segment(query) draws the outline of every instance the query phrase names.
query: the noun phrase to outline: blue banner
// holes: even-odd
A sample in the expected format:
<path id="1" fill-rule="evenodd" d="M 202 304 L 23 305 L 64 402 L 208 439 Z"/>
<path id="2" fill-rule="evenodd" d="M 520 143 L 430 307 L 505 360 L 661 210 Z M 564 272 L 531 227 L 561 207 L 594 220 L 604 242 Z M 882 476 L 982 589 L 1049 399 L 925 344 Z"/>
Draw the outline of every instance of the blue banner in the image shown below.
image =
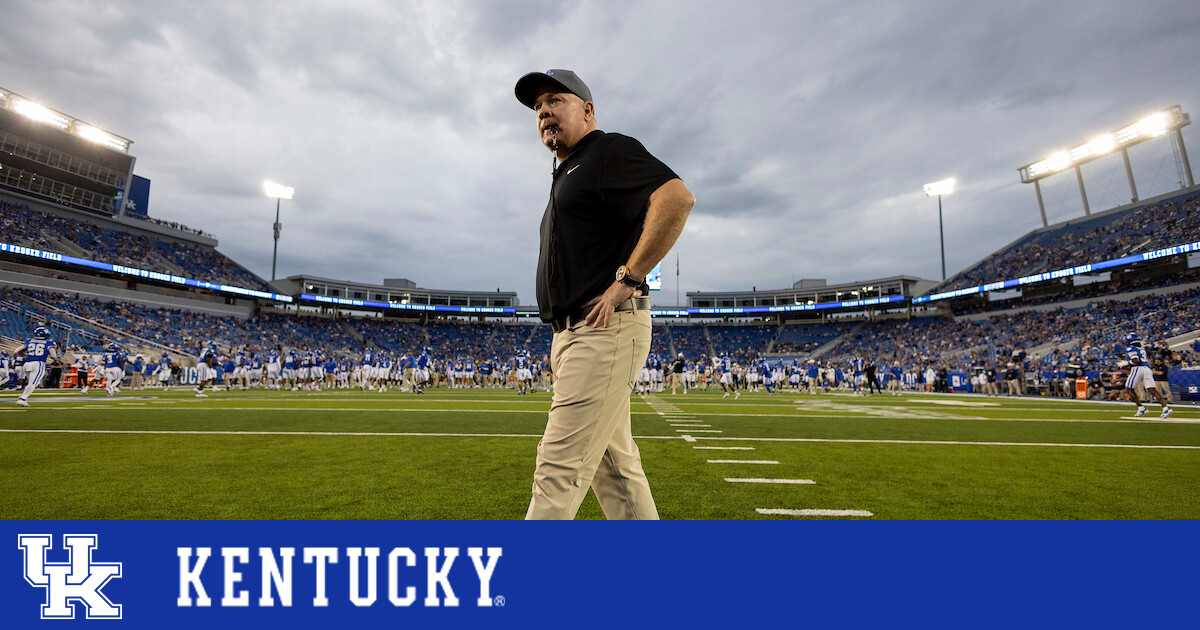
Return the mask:
<path id="1" fill-rule="evenodd" d="M 301 293 L 300 300 L 345 306 L 391 309 L 393 310 L 412 311 L 444 312 L 470 314 L 516 314 L 516 309 L 512 307 L 469 307 L 413 304 L 407 304 L 323 296 L 313 294 Z"/>
<path id="2" fill-rule="evenodd" d="M 1183 399 L 1195 400 L 1200 399 L 1200 369 L 1191 369 L 1171 368 L 1168 373 L 1168 381 L 1170 386 L 1180 388 Z"/>
<path id="3" fill-rule="evenodd" d="M 905 302 L 907 298 L 901 295 L 893 296 L 858 300 L 810 304 L 803 304 L 751 307 L 714 307 L 690 308 L 686 311 L 691 315 L 758 314 L 765 313 L 794 312 L 831 309 L 850 308 Z"/>
<path id="4" fill-rule="evenodd" d="M 936 522 L 730 521 L 626 523 L 259 521 L 164 522 L 142 521 L 0 521 L 0 590 L 6 628 L 62 627 L 64 619 L 101 627 L 144 628 L 518 627 L 587 628 L 813 626 L 819 624 L 891 627 L 1156 627 L 1195 622 L 1192 600 L 1200 581 L 1195 572 L 1200 553 L 1194 541 L 1200 529 L 1194 522 Z"/>
<path id="5" fill-rule="evenodd" d="M 148 204 L 151 180 L 135 175 L 132 176 L 130 188 L 125 207 L 127 214 L 136 215 L 143 217 L 148 217 Z"/>
<path id="6" fill-rule="evenodd" d="M 1165 257 L 1200 251 L 1200 242 L 1185 244 L 1099 262 L 1061 269 L 1003 281 L 913 298 L 912 303 L 917 304 L 969 295 L 1002 290 L 1045 281 L 1087 273 L 1093 273 L 1107 269 L 1129 265 Z"/>
<path id="7" fill-rule="evenodd" d="M 85 267 L 107 271 L 129 276 L 149 279 L 205 289 L 213 291 L 289 303 L 293 302 L 293 298 L 289 296 L 240 287 L 187 278 L 171 274 L 100 262 L 8 243 L 0 243 L 0 252 L 53 261 L 59 263 Z"/>

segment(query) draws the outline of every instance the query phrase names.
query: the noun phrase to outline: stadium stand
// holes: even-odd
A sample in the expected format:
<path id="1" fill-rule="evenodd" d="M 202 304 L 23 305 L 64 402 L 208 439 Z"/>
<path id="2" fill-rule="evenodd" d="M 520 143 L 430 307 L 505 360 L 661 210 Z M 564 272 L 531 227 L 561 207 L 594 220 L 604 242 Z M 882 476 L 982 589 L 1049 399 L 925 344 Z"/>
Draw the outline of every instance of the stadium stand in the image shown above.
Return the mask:
<path id="1" fill-rule="evenodd" d="M 958 273 L 929 292 L 934 293 L 952 290 L 1105 260 L 1200 240 L 1200 193 L 1193 191 L 1176 199 L 1154 204 L 1106 212 L 1037 230 Z"/>
<path id="2" fill-rule="evenodd" d="M 714 325 L 706 326 L 713 351 L 718 355 L 725 353 L 742 363 L 748 362 L 767 352 L 778 330 L 778 326 L 753 324 L 741 325 Z"/>
<path id="3" fill-rule="evenodd" d="M 800 324 L 789 323 L 784 326 L 775 341 L 773 351 L 777 353 L 790 353 L 807 354 L 844 334 L 849 330 L 850 326 L 842 323 L 822 323 Z"/>
<path id="4" fill-rule="evenodd" d="M 47 213 L 21 203 L 0 200 L 0 232 L 9 243 L 104 262 L 270 292 L 269 284 L 214 249 L 191 244 L 164 240 L 103 227 L 88 220 Z"/>
<path id="5" fill-rule="evenodd" d="M 702 356 L 714 356 L 709 344 L 707 335 L 704 327 L 700 325 L 685 325 L 668 325 L 667 327 L 672 338 L 676 353 L 682 352 L 688 360 L 695 360 Z"/>

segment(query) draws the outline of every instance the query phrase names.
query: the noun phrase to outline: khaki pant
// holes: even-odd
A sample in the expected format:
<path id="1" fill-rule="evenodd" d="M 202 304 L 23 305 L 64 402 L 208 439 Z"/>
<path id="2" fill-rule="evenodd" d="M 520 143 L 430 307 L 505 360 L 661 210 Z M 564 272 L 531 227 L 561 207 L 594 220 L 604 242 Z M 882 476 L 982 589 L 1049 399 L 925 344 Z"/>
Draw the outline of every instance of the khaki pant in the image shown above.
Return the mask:
<path id="1" fill-rule="evenodd" d="M 589 488 L 593 490 L 608 519 L 658 519 L 658 514 L 631 430 L 630 394 L 648 355 L 651 335 L 650 312 L 643 310 L 635 312 L 616 312 L 607 329 L 593 329 L 581 323 L 554 335 L 551 351 L 551 366 L 556 379 L 546 432 L 538 446 L 531 501 L 525 519 L 573 519 Z"/>

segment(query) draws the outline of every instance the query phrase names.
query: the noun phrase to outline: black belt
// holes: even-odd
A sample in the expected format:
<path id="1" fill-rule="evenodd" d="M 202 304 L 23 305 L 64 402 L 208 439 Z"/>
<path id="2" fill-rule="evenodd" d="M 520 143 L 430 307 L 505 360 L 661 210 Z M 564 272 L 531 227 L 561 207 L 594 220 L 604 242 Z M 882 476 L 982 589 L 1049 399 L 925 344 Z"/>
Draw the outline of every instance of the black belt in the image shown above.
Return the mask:
<path id="1" fill-rule="evenodd" d="M 568 329 L 584 320 L 594 307 L 594 306 L 582 307 L 576 312 L 553 320 L 549 322 L 554 332 L 558 333 Z M 647 310 L 651 308 L 651 297 L 632 297 L 617 305 L 614 312 L 625 312 L 643 310 Z"/>

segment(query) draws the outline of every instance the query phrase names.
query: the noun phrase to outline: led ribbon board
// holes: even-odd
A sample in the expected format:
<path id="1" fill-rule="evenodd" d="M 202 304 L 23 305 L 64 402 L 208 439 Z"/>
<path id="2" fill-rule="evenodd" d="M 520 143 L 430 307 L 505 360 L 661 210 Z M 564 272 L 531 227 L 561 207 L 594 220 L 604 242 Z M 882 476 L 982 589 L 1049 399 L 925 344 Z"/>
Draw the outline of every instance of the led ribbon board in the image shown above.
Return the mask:
<path id="1" fill-rule="evenodd" d="M 917 304 L 1016 287 L 1040 282 L 1113 268 L 1165 257 L 1200 251 L 1200 241 L 1191 243 L 1089 264 L 1036 274 L 1028 276 L 914 298 L 912 304 Z"/>
<path id="2" fill-rule="evenodd" d="M 300 295 L 300 299 L 304 300 L 344 306 L 375 308 L 409 311 L 440 312 L 471 314 L 516 314 L 516 309 L 512 307 L 467 307 L 411 304 L 403 304 L 322 296 L 304 293 Z"/>
<path id="3" fill-rule="evenodd" d="M 691 315 L 731 315 L 807 311 L 859 307 L 904 302 L 907 298 L 901 295 L 861 300 L 811 304 L 758 307 L 695 308 L 689 308 L 687 312 Z"/>
<path id="4" fill-rule="evenodd" d="M 0 251 L 27 257 L 52 261 L 64 264 L 108 271 L 127 276 L 143 278 L 226 293 L 289 303 L 293 302 L 293 298 L 289 296 L 246 288 L 186 278 L 169 274 L 90 260 L 32 248 L 4 243 L 0 243 Z"/>

